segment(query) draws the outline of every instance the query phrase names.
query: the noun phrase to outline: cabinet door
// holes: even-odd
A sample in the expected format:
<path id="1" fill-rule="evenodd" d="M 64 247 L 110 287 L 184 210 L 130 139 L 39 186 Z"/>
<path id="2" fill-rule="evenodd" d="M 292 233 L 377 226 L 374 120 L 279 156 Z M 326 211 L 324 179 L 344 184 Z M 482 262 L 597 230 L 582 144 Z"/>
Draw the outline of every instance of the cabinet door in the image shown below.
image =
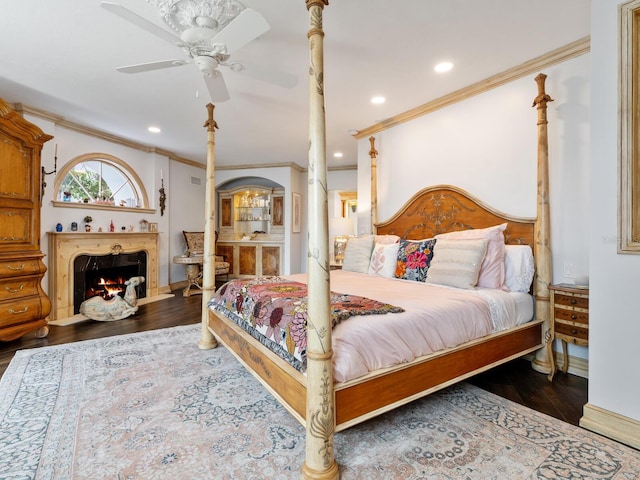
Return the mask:
<path id="1" fill-rule="evenodd" d="M 257 248 L 254 246 L 239 246 L 239 275 L 249 275 L 253 276 L 257 275 Z"/>
<path id="2" fill-rule="evenodd" d="M 232 198 L 221 198 L 221 226 L 226 227 L 224 226 L 232 227 Z"/>
<path id="3" fill-rule="evenodd" d="M 32 201 L 34 197 L 31 187 L 33 177 L 31 172 L 32 164 L 32 155 L 27 155 L 32 149 L 21 144 L 9 136 L 3 136 L 3 140 L 0 144 L 0 180 L 0 198 L 8 199 L 12 201 L 21 200 Z"/>
<path id="4" fill-rule="evenodd" d="M 273 210 L 272 217 L 272 222 L 274 226 L 284 226 L 284 198 L 281 196 L 274 196 L 272 200 L 273 205 L 272 206 Z"/>
<path id="5" fill-rule="evenodd" d="M 216 247 L 217 252 L 215 253 L 218 255 L 222 255 L 225 259 L 225 261 L 229 263 L 230 267 L 229 271 L 233 276 L 234 270 L 234 249 L 233 245 L 221 244 L 217 244 Z"/>
<path id="6" fill-rule="evenodd" d="M 34 213 L 33 209 L 0 208 L 0 245 L 10 248 L 18 248 L 21 246 L 30 246 L 33 242 L 30 234 L 31 227 L 34 223 L 33 217 Z"/>
<path id="7" fill-rule="evenodd" d="M 262 246 L 262 275 L 269 276 L 276 276 L 280 274 L 280 246 Z"/>

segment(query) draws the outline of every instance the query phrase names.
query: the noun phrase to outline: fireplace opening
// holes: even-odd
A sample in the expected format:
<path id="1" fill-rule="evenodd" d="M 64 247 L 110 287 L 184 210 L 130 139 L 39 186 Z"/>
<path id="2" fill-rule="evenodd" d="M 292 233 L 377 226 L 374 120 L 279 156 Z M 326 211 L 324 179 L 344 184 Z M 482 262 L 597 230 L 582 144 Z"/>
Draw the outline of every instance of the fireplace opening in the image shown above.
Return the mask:
<path id="1" fill-rule="evenodd" d="M 146 276 L 147 266 L 147 255 L 145 251 L 138 252 L 102 255 L 79 255 L 74 261 L 74 314 L 79 313 L 80 306 L 85 300 L 98 295 L 108 300 L 117 295 L 124 297 L 126 287 L 125 281 L 135 276 Z M 146 297 L 146 282 L 136 286 L 137 299 Z"/>

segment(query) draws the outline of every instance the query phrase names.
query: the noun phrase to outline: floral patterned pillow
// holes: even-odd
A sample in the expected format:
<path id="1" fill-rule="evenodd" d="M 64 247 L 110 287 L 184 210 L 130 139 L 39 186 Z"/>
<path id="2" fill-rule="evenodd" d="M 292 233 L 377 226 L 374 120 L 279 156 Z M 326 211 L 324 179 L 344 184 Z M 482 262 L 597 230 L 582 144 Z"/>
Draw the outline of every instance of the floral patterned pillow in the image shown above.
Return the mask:
<path id="1" fill-rule="evenodd" d="M 403 279 L 424 282 L 427 276 L 427 271 L 433 257 L 433 248 L 437 240 L 433 239 L 420 240 L 422 241 L 400 240 L 396 265 L 395 277 Z"/>

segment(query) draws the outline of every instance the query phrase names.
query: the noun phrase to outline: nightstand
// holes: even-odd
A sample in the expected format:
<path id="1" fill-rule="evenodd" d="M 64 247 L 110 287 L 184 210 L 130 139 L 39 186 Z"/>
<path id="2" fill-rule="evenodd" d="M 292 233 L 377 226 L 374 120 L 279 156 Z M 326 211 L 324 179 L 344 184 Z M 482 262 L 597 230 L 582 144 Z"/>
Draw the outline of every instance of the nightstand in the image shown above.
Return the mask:
<path id="1" fill-rule="evenodd" d="M 582 346 L 588 346 L 589 322 L 589 289 L 567 284 L 549 285 L 553 337 L 562 341 L 563 359 L 562 372 L 566 374 L 568 367 L 568 357 L 567 346 L 568 342 Z"/>

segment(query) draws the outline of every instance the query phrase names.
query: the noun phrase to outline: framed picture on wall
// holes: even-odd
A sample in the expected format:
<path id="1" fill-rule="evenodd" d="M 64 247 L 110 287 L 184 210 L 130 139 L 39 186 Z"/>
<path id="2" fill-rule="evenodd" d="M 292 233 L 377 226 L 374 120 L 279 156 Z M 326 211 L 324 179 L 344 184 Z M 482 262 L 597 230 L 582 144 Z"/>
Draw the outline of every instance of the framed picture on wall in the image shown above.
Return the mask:
<path id="1" fill-rule="evenodd" d="M 292 218 L 292 233 L 301 233 L 301 208 L 302 210 L 301 201 L 301 195 L 298 193 L 293 193 Z"/>

